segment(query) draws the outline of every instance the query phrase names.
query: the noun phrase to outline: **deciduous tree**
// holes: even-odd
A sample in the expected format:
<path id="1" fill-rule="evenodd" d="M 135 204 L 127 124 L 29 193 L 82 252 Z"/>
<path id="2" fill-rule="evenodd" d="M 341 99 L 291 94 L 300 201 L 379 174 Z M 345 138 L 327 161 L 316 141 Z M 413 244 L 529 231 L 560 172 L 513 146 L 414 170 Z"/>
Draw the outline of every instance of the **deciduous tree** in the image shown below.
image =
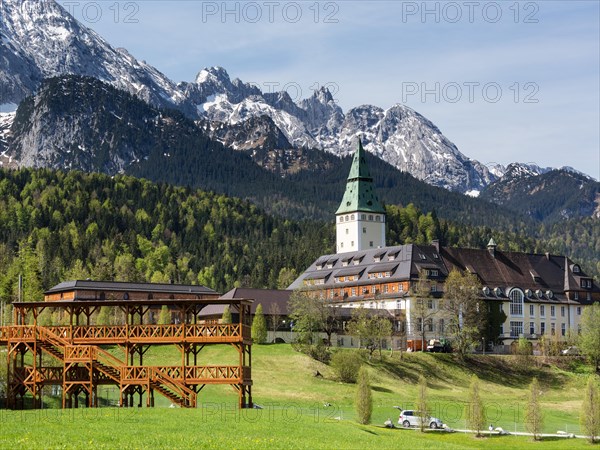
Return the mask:
<path id="1" fill-rule="evenodd" d="M 361 424 L 366 424 L 370 423 L 373 405 L 372 402 L 372 396 L 368 373 L 366 367 L 363 366 L 359 371 L 356 392 L 355 405 L 357 417 L 357 421 Z"/>
<path id="2" fill-rule="evenodd" d="M 581 428 L 588 437 L 591 443 L 595 443 L 600 435 L 600 396 L 597 377 L 591 374 L 588 379 L 585 391 L 580 418 Z"/>
<path id="3" fill-rule="evenodd" d="M 600 372 L 600 303 L 597 302 L 584 308 L 584 310 L 581 321 L 581 333 L 579 343 L 582 354 L 586 356 L 597 372 Z"/>
<path id="4" fill-rule="evenodd" d="M 479 438 L 484 427 L 485 419 L 484 406 L 480 394 L 480 383 L 479 379 L 476 375 L 472 375 L 469 389 L 469 393 L 466 410 L 467 427 L 474 431 Z"/>
<path id="5" fill-rule="evenodd" d="M 541 394 L 539 384 L 537 378 L 534 377 L 530 385 L 528 397 L 528 401 L 526 406 L 524 420 L 525 418 L 525 427 L 527 431 L 533 434 L 534 440 L 540 439 L 544 421 L 544 417 L 540 402 L 540 396 Z"/>
<path id="6" fill-rule="evenodd" d="M 380 350 L 380 358 L 383 340 L 388 338 L 391 334 L 392 326 L 390 320 L 382 314 L 385 314 L 385 311 L 377 310 L 372 310 L 361 307 L 352 311 L 352 319 L 349 323 L 347 329 L 350 334 L 360 340 L 360 345 L 369 351 L 369 357 L 371 357 L 375 350 Z"/>
<path id="7" fill-rule="evenodd" d="M 482 286 L 475 274 L 462 273 L 455 269 L 449 273 L 444 286 L 444 294 L 440 306 L 442 313 L 447 321 L 446 329 L 452 340 L 452 346 L 461 357 L 479 341 L 480 334 L 485 322 L 484 303 L 478 296 Z"/>
<path id="8" fill-rule="evenodd" d="M 327 345 L 331 346 L 331 337 L 333 333 L 337 331 L 339 327 L 338 314 L 338 309 L 325 299 L 299 291 L 294 291 L 290 297 L 288 307 L 290 312 L 290 316 L 294 323 L 293 330 L 298 333 L 298 342 L 305 344 L 315 344 L 318 332 L 324 332 L 327 337 Z"/>
<path id="9" fill-rule="evenodd" d="M 427 426 L 428 412 L 429 408 L 427 394 L 427 383 L 426 379 L 423 375 L 419 375 L 419 382 L 417 388 L 417 394 L 416 403 L 417 411 L 420 421 L 419 428 L 422 433 Z"/>

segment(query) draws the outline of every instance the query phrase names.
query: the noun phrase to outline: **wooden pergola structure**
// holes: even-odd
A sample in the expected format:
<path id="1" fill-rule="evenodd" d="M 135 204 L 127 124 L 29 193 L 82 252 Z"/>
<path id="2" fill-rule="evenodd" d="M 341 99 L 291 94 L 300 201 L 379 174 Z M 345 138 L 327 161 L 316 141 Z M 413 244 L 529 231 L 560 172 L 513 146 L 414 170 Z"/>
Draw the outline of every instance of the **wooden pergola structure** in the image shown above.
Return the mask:
<path id="1" fill-rule="evenodd" d="M 142 397 L 146 393 L 146 406 L 154 406 L 154 394 L 157 392 L 182 407 L 196 407 L 198 394 L 207 384 L 229 384 L 238 392 L 240 408 L 252 408 L 252 404 L 250 299 L 177 299 L 170 298 L 139 300 L 69 300 L 13 303 L 14 325 L 0 327 L 0 346 L 7 346 L 8 377 L 7 396 L 8 407 L 14 409 L 23 408 L 26 395 L 31 394 L 34 409 L 42 406 L 42 387 L 49 385 L 62 386 L 62 408 L 78 407 L 78 396 L 84 394 L 86 406 L 98 407 L 97 386 L 113 385 L 119 388 L 119 406 L 134 406 L 134 395 L 140 396 L 138 406 L 142 406 Z M 231 345 L 236 348 L 239 358 L 236 365 L 198 365 L 199 355 L 206 345 Z M 143 364 L 144 354 L 153 345 L 174 345 L 181 352 L 181 363 L 174 366 L 147 366 Z M 236 323 L 228 324 L 211 323 L 198 320 L 198 314 L 206 305 L 226 304 L 238 319 Z M 126 319 L 123 325 L 90 325 L 92 315 L 103 306 L 122 311 Z M 58 309 L 69 317 L 69 326 L 41 326 L 38 322 L 39 315 L 47 308 Z M 181 318 L 180 323 L 165 325 L 147 325 L 149 311 L 156 311 L 164 306 Z M 116 345 L 122 350 L 121 356 L 110 353 L 106 347 Z M 42 355 L 50 355 L 55 365 L 43 365 Z"/>

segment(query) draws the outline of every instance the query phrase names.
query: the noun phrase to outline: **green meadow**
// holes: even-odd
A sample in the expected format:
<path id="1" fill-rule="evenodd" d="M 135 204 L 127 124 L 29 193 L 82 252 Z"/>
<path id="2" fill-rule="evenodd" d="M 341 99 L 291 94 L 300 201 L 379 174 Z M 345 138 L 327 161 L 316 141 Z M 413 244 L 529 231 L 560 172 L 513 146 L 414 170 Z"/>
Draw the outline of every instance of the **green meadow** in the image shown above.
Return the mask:
<path id="1" fill-rule="evenodd" d="M 338 382 L 331 368 L 294 351 L 288 344 L 253 346 L 253 401 L 263 409 L 237 410 L 237 393 L 229 386 L 207 386 L 199 393 L 197 409 L 172 408 L 167 400 L 157 395 L 156 408 L 114 408 L 60 410 L 56 408 L 58 399 L 47 393 L 44 410 L 0 411 L 0 448 L 224 448 L 546 448 L 594 448 L 584 440 L 549 436 L 539 443 L 526 436 L 491 436 L 476 439 L 472 434 L 383 428 L 387 418 L 397 422 L 398 411 L 394 406 L 409 409 L 414 407 L 417 379 L 421 373 L 427 378 L 430 412 L 453 429 L 465 428 L 465 406 L 471 374 L 477 374 L 481 381 L 488 422 L 509 432 L 524 431 L 523 419 L 529 383 L 534 376 L 538 377 L 542 390 L 542 404 L 545 414 L 544 433 L 555 433 L 559 430 L 579 434 L 579 413 L 583 388 L 590 370 L 583 362 L 575 358 L 536 359 L 524 369 L 518 369 L 512 356 L 473 356 L 461 362 L 454 355 L 386 352 L 366 362 L 370 372 L 374 406 L 371 426 L 358 425 L 354 419 L 353 401 L 355 385 Z M 214 346 L 201 351 L 199 364 L 235 362 L 236 350 L 225 346 Z M 155 347 L 146 354 L 144 364 L 166 365 L 179 363 L 180 355 L 171 347 Z M 103 404 L 112 405 L 117 397 L 116 389 L 100 388 L 99 397 Z"/>

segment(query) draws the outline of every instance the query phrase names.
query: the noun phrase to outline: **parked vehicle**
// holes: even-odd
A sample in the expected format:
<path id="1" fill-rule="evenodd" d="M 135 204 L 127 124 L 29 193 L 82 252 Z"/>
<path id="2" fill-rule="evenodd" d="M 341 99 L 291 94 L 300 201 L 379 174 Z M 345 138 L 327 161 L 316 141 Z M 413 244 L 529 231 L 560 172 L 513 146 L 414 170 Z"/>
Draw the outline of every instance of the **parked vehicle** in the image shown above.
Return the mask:
<path id="1" fill-rule="evenodd" d="M 431 339 L 433 340 L 429 340 L 426 349 L 427 352 L 432 352 L 449 353 L 451 350 L 449 344 L 445 341 L 438 340 L 436 339 Z"/>
<path id="2" fill-rule="evenodd" d="M 419 427 L 421 422 L 421 415 L 419 411 L 409 410 L 401 410 L 399 418 L 397 423 L 401 425 L 406 428 L 415 427 Z M 426 424 L 429 428 L 434 429 L 441 428 L 443 427 L 443 423 L 440 419 L 426 415 Z"/>
<path id="3" fill-rule="evenodd" d="M 561 351 L 562 355 L 571 356 L 576 356 L 580 355 L 580 351 L 577 347 L 573 346 L 571 346 Z"/>

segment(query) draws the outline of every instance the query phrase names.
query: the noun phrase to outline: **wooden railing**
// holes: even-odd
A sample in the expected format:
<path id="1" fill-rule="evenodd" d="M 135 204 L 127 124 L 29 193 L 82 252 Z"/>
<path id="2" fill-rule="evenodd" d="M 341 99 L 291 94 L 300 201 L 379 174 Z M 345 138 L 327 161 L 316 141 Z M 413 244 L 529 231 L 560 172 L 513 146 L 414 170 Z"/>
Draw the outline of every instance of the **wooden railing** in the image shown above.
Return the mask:
<path id="1" fill-rule="evenodd" d="M 251 339 L 251 327 L 237 323 L 235 324 L 190 324 L 168 325 L 135 325 L 97 326 L 67 326 L 37 327 L 37 333 L 43 338 L 52 340 L 57 344 L 63 345 L 105 343 L 146 342 L 179 342 L 183 341 L 196 342 L 208 342 L 213 341 L 220 342 L 244 339 Z M 0 343 L 12 340 L 36 340 L 36 326 L 8 326 L 0 328 Z"/>
<path id="2" fill-rule="evenodd" d="M 95 346 L 79 345 L 74 346 L 68 345 L 63 348 L 65 349 L 64 358 L 65 362 L 90 362 L 96 360 L 96 356 L 97 354 Z"/>

